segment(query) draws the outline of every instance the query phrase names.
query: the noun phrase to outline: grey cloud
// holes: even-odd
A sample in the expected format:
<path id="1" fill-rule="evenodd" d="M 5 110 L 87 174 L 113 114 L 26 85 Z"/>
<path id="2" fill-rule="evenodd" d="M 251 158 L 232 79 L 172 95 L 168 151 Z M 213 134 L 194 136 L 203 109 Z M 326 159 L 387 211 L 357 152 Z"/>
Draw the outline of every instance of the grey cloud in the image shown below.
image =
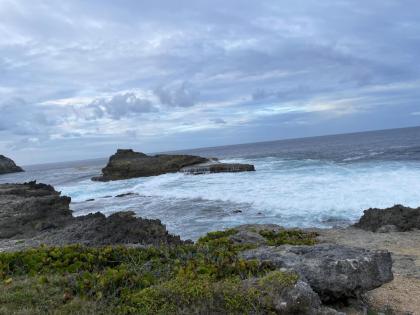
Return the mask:
<path id="1" fill-rule="evenodd" d="M 181 82 L 183 83 L 178 83 L 170 85 L 157 87 L 154 91 L 154 93 L 162 104 L 174 107 L 189 107 L 194 106 L 197 100 L 199 95 L 198 91 L 194 90 L 187 82 Z"/>
<path id="2" fill-rule="evenodd" d="M 105 144 L 111 146 L 117 141 L 110 134 L 126 127 L 122 119 L 142 119 L 142 124 L 134 123 L 131 132 L 121 130 L 121 134 L 137 135 L 140 140 L 149 115 L 162 125 L 149 127 L 147 133 L 156 135 L 149 143 L 161 143 L 162 147 L 154 150 L 165 150 L 164 144 L 178 142 L 162 134 L 173 127 L 184 126 L 200 115 L 212 122 L 212 133 L 221 130 L 219 139 L 229 136 L 222 131 L 230 127 L 229 134 L 235 141 L 240 134 L 248 135 L 239 141 L 264 140 L 271 127 L 285 120 L 312 122 L 311 133 L 325 132 L 327 123 L 318 116 L 328 116 L 327 111 L 309 114 L 262 116 L 257 116 L 285 103 L 289 106 L 305 107 L 311 102 L 353 99 L 355 103 L 348 105 L 360 109 L 354 121 L 350 110 L 333 121 L 338 133 L 344 124 L 348 130 L 361 130 L 363 121 L 368 122 L 386 107 L 377 128 L 389 128 L 386 117 L 396 117 L 392 126 L 420 124 L 418 112 L 420 65 L 417 61 L 420 48 L 420 4 L 418 0 L 361 2 L 357 0 L 300 0 L 280 2 L 273 0 L 253 1 L 235 0 L 229 1 L 157 0 L 152 2 L 129 0 L 120 3 L 100 0 L 63 2 L 51 0 L 39 1 L 14 0 L 2 2 L 0 12 L 0 140 L 18 143 L 20 138 L 38 138 L 44 146 L 52 136 L 79 144 L 90 135 L 101 136 Z M 233 128 L 230 122 L 242 121 L 258 120 L 257 128 L 250 130 L 252 123 Z M 287 136 L 302 135 L 302 128 L 289 126 Z M 179 142 L 187 146 L 195 141 L 193 134 Z M 391 86 L 417 83 L 417 87 L 396 89 Z M 64 105 L 53 101 L 73 98 L 75 102 Z M 77 102 L 83 98 L 96 100 L 89 104 Z M 103 95 L 116 95 L 110 98 L 102 98 Z M 376 85 L 384 88 L 375 91 Z M 26 144 L 32 146 L 33 139 Z"/>
<path id="3" fill-rule="evenodd" d="M 91 103 L 87 107 L 93 111 L 93 118 L 101 118 L 107 116 L 117 120 L 127 116 L 155 112 L 158 110 L 156 106 L 154 106 L 150 100 L 141 98 L 133 93 L 116 94 L 110 99 L 101 98 L 95 100 Z"/>
<path id="4" fill-rule="evenodd" d="M 216 124 L 226 124 L 226 121 L 224 119 L 220 118 L 215 118 L 210 120 L 212 121 L 212 122 Z"/>

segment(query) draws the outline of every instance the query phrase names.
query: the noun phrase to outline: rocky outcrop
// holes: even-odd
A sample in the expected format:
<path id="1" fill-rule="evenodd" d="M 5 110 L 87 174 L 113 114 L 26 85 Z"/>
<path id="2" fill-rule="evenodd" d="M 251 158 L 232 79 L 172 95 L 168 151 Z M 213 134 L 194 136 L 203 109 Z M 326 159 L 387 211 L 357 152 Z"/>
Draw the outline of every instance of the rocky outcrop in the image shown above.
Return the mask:
<path id="1" fill-rule="evenodd" d="M 0 238 L 8 238 L 17 237 L 22 238 L 31 237 L 45 230 L 61 228 L 72 219 L 71 211 L 69 210 L 70 198 L 65 196 L 60 196 L 60 193 L 54 190 L 53 186 L 42 184 L 37 184 L 35 181 L 23 184 L 4 184 L 0 185 Z"/>
<path id="2" fill-rule="evenodd" d="M 408 231 L 415 229 L 420 229 L 420 208 L 416 209 L 402 206 L 403 205 L 396 205 L 390 208 L 384 209 L 371 208 L 365 211 L 360 220 L 353 226 L 366 230 L 376 232 Z"/>
<path id="3" fill-rule="evenodd" d="M 377 288 L 393 279 L 391 254 L 387 251 L 379 250 L 371 250 L 329 243 L 318 243 L 318 233 L 310 230 L 303 230 L 289 229 L 273 224 L 249 224 L 236 227 L 225 232 L 227 238 L 237 244 L 254 247 L 241 253 L 242 259 L 256 259 L 272 265 L 279 269 L 291 270 L 299 274 L 302 281 L 306 281 L 324 302 L 334 302 L 351 298 L 357 298 L 362 294 L 373 289 Z"/>
<path id="4" fill-rule="evenodd" d="M 106 167 L 102 169 L 102 176 L 92 178 L 92 180 L 99 181 L 106 181 L 126 179 L 140 177 L 154 176 L 168 173 L 179 172 L 183 167 L 208 162 L 209 160 L 203 157 L 188 155 L 161 155 L 149 156 L 143 153 L 135 152 L 132 149 L 126 150 L 119 149 L 115 154 L 111 156 Z"/>
<path id="5" fill-rule="evenodd" d="M 393 275 L 391 270 L 392 266 L 392 261 L 390 253 L 386 251 L 373 251 L 332 244 L 319 244 L 311 246 L 295 246 L 285 245 L 276 247 L 272 246 L 265 246 L 243 252 L 242 257 L 246 259 L 256 259 L 269 262 L 273 264 L 278 268 L 287 268 L 295 271 L 305 279 L 324 302 L 332 302 L 343 299 L 358 297 L 363 293 L 376 288 L 385 283 L 392 281 Z"/>
<path id="6" fill-rule="evenodd" d="M 279 284 L 274 281 L 269 280 L 271 274 L 262 279 L 252 279 L 244 281 L 246 287 L 251 288 L 259 292 L 263 292 L 267 295 L 265 300 L 274 301 L 273 305 L 267 309 L 273 308 L 273 314 L 288 314 L 311 315 L 346 315 L 338 312 L 336 310 L 323 306 L 321 301 L 316 292 L 314 292 L 309 284 L 299 278 L 293 285 L 285 286 L 279 286 Z"/>
<path id="7" fill-rule="evenodd" d="M 15 162 L 9 158 L 6 157 L 2 155 L 0 155 L 0 175 L 2 174 L 18 172 L 23 172 L 23 169 L 15 164 Z"/>
<path id="8" fill-rule="evenodd" d="M 187 174 L 197 175 L 202 174 L 218 173 L 225 172 L 242 172 L 255 171 L 255 166 L 250 164 L 228 163 L 206 163 L 197 165 L 184 167 L 180 171 Z"/>
<path id="9" fill-rule="evenodd" d="M 147 245 L 170 244 L 183 244 L 179 236 L 170 235 L 163 224 L 158 220 L 136 218 L 133 212 L 118 212 L 107 217 L 100 213 L 77 217 L 73 217 L 69 206 L 71 199 L 65 196 L 61 196 L 52 186 L 33 182 L 21 184 L 0 184 L 0 239 L 32 239 L 37 242 L 55 245 L 78 243 L 94 246 L 110 244 L 128 244 Z"/>
<path id="10" fill-rule="evenodd" d="M 54 245 L 65 243 L 68 244 L 82 244 L 90 246 L 97 246 L 119 244 L 152 245 L 182 244 L 180 237 L 169 234 L 165 227 L 160 220 L 155 220 L 139 218 L 135 217 L 135 213 L 130 211 L 125 212 L 119 212 L 112 214 L 108 217 L 101 213 L 96 213 L 74 218 L 72 222 L 61 229 L 40 236 L 46 243 Z"/>

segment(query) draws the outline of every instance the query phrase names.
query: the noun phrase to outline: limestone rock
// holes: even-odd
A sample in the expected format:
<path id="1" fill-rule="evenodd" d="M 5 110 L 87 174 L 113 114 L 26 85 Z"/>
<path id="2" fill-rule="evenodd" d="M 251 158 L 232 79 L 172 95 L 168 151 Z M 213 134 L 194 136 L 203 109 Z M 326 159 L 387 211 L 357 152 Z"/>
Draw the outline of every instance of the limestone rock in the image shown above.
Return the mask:
<path id="1" fill-rule="evenodd" d="M 362 293 L 376 288 L 385 283 L 392 281 L 393 275 L 391 270 L 392 266 L 392 261 L 390 253 L 386 251 L 371 251 L 363 249 L 331 244 L 319 244 L 312 246 L 294 246 L 286 245 L 277 247 L 269 246 L 260 247 L 243 252 L 242 257 L 246 259 L 256 259 L 270 262 L 278 268 L 287 268 L 295 271 L 303 277 L 320 297 L 323 302 L 330 302 L 355 297 L 359 297 Z"/>
<path id="2" fill-rule="evenodd" d="M 395 206 L 385 209 L 372 208 L 364 211 L 363 215 L 354 226 L 365 230 L 376 232 L 405 231 L 409 231 L 415 229 L 420 229 L 420 208 L 411 208 L 400 205 L 395 205 Z"/>

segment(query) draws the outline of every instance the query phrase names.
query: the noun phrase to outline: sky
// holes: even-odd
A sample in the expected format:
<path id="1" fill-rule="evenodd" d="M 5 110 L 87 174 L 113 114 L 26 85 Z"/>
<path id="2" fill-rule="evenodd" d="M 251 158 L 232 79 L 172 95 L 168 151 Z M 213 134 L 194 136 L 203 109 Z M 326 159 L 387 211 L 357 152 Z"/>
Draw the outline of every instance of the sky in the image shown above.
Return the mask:
<path id="1" fill-rule="evenodd" d="M 369 130 L 395 128 L 420 125 L 420 0 L 259 0 L 166 1 L 112 0 L 0 0 L 0 153 L 12 158 L 21 165 L 84 159 L 109 156 L 118 148 L 130 148 L 145 152 L 154 152 Z"/>

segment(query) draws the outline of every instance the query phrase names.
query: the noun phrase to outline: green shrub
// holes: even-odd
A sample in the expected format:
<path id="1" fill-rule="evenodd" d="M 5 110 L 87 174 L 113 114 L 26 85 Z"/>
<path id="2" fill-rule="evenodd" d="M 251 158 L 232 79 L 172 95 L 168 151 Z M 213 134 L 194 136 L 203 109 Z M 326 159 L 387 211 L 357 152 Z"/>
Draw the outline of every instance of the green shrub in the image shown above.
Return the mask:
<path id="1" fill-rule="evenodd" d="M 300 230 L 281 230 L 277 232 L 270 230 L 263 230 L 258 233 L 266 239 L 269 245 L 274 246 L 278 246 L 287 244 L 292 245 L 312 245 L 316 244 L 316 240 L 317 234 L 313 232 L 307 232 Z"/>
<path id="2" fill-rule="evenodd" d="M 228 230 L 221 232 L 213 232 L 202 238 L 196 244 L 186 245 L 139 248 L 129 248 L 121 246 L 112 246 L 93 248 L 77 245 L 58 247 L 41 247 L 13 253 L 0 253 L 0 314 L 81 314 L 110 313 L 160 314 L 181 313 L 187 309 L 192 312 L 208 309 L 218 313 L 245 314 L 259 309 L 263 313 L 271 308 L 265 292 L 276 284 L 278 289 L 293 284 L 297 279 L 296 275 L 274 272 L 274 265 L 258 261 L 241 259 L 238 254 L 245 246 L 235 244 L 228 238 L 237 231 Z M 297 242 L 308 242 L 308 235 L 300 234 L 277 235 L 265 232 L 264 236 L 277 244 L 280 238 Z M 252 286 L 244 285 L 254 278 Z"/>

